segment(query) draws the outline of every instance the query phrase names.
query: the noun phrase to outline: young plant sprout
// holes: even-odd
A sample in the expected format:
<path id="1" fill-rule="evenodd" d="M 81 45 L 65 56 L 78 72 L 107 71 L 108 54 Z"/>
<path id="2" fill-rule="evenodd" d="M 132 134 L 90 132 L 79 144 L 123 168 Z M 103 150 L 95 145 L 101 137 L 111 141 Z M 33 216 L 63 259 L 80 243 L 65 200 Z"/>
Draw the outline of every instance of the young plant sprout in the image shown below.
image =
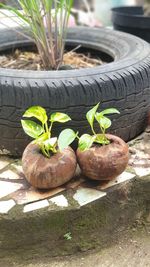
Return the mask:
<path id="1" fill-rule="evenodd" d="M 44 156 L 50 158 L 50 156 L 60 150 L 60 151 L 67 147 L 73 142 L 76 137 L 78 133 L 76 133 L 71 129 L 66 129 L 64 130 L 60 133 L 58 138 L 56 137 L 52 137 L 52 129 L 53 125 L 55 122 L 64 123 L 72 119 L 67 115 L 68 114 L 58 112 L 54 113 L 53 112 L 48 120 L 48 117 L 45 109 L 39 106 L 33 106 L 26 110 L 26 111 L 23 116 L 23 117 L 30 118 L 32 117 L 37 119 L 40 123 L 40 124 L 34 121 L 30 120 L 21 120 L 22 127 L 26 134 L 35 139 L 34 142 L 35 144 L 39 145 L 40 149 Z"/>
<path id="2" fill-rule="evenodd" d="M 106 131 L 111 125 L 111 121 L 110 119 L 106 117 L 106 115 L 113 114 L 119 114 L 120 112 L 115 108 L 109 108 L 104 110 L 100 112 L 97 112 L 97 110 L 99 106 L 100 103 L 99 103 L 86 113 L 86 117 L 88 122 L 90 125 L 93 135 L 85 134 L 82 135 L 79 139 L 79 141 L 78 146 L 81 151 L 84 151 L 88 149 L 92 146 L 93 143 L 97 143 L 101 145 L 106 145 L 110 143 L 110 142 L 106 136 Z M 94 121 L 95 119 L 98 123 L 100 128 L 100 133 L 97 134 L 94 129 Z"/>
<path id="3" fill-rule="evenodd" d="M 91 127 L 92 135 L 87 134 L 83 134 L 79 139 L 79 145 L 77 151 L 76 150 L 77 161 L 79 165 L 84 176 L 94 180 L 111 180 L 121 174 L 125 169 L 127 165 L 129 157 L 128 146 L 122 139 L 117 136 L 110 134 L 106 134 L 106 130 L 111 126 L 111 120 L 106 115 L 113 114 L 117 114 L 120 112 L 114 108 L 109 108 L 104 110 L 100 112 L 96 112 L 99 106 L 99 103 L 87 112 L 86 116 L 87 120 Z M 96 133 L 94 127 L 94 120 L 98 123 L 100 129 L 100 133 Z"/>
<path id="4" fill-rule="evenodd" d="M 4 8 L 8 10 L 19 19 L 21 23 L 18 23 L 20 27 L 25 28 L 23 33 L 17 29 L 13 29 L 20 33 L 24 35 L 30 39 L 33 38 L 43 63 L 44 69 L 58 69 L 62 63 L 66 36 L 69 17 L 70 16 L 71 8 L 73 4 L 73 0 L 18 0 L 18 4 L 19 3 L 22 10 L 0 3 L 0 7 Z M 12 15 L 12 20 L 14 20 L 17 24 L 17 20 Z M 0 12 L 3 13 L 2 9 Z M 28 32 L 30 34 L 30 38 L 29 36 Z"/>

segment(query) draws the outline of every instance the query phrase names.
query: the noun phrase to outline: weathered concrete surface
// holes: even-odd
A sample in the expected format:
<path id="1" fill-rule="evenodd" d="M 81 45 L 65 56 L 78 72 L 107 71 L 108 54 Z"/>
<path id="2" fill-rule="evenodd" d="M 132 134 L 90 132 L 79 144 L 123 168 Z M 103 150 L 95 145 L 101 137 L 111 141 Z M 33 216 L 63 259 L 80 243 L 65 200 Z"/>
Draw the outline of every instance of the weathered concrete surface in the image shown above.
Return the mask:
<path id="1" fill-rule="evenodd" d="M 129 165 L 123 175 L 108 183 L 104 183 L 90 182 L 83 177 L 79 178 L 68 186 L 68 185 L 61 189 L 65 192 L 57 196 L 52 196 L 51 192 L 38 192 L 25 183 L 25 180 L 21 173 L 21 168 L 20 164 L 16 165 L 12 159 L 8 163 L 6 158 L 0 161 L 0 182 L 2 186 L 0 188 L 0 265 L 3 260 L 20 263 L 41 257 L 50 257 L 60 255 L 66 255 L 97 248 L 104 249 L 116 244 L 117 236 L 139 219 L 145 220 L 149 216 L 150 200 L 149 196 L 150 188 L 150 131 L 148 128 L 145 133 L 130 143 L 130 151 L 131 155 Z M 64 238 L 64 234 L 68 234 L 70 241 Z"/>
<path id="2" fill-rule="evenodd" d="M 45 257 L 61 255 L 85 251 L 96 248 L 103 248 L 108 247 L 116 242 L 116 236 L 124 229 L 128 227 L 136 221 L 149 216 L 149 188 L 150 177 L 144 177 L 128 181 L 110 189 L 106 196 L 91 204 L 83 207 L 79 210 L 57 211 L 48 213 L 45 209 L 39 212 L 30 213 L 26 217 L 24 213 L 21 218 L 17 218 L 17 213 L 11 213 L 11 220 L 3 218 L 0 222 L 0 259 L 2 260 L 10 258 L 14 261 L 20 263 L 25 260 L 30 260 L 42 255 Z M 64 239 L 64 234 L 70 232 L 73 239 L 69 240 Z"/>
<path id="3" fill-rule="evenodd" d="M 116 239 L 116 243 L 112 246 L 101 250 L 99 249 L 92 251 L 84 252 L 76 254 L 73 256 L 54 257 L 52 258 L 47 255 L 47 256 L 41 254 L 29 259 L 22 260 L 22 263 L 20 264 L 8 257 L 0 261 L 0 267 L 61 267 L 92 267 L 90 266 L 97 267 L 149 267 L 150 257 L 150 252 L 149 248 L 150 240 L 150 236 L 149 238 L 150 232 L 147 223 L 144 221 L 137 221 L 138 226 L 134 226 L 126 231 L 120 232 Z"/>
<path id="4" fill-rule="evenodd" d="M 149 237 L 144 233 L 131 234 L 131 232 L 129 233 L 123 238 L 118 239 L 118 243 L 111 247 L 104 249 L 100 251 L 86 253 L 85 255 L 83 254 L 72 257 L 53 259 L 46 261 L 41 262 L 40 264 L 35 262 L 37 267 L 49 267 L 47 266 L 56 267 L 93 267 L 145 267 L 149 267 L 150 257 L 149 245 L 150 241 Z M 32 263 L 31 265 L 24 265 L 27 267 L 35 267 Z"/>

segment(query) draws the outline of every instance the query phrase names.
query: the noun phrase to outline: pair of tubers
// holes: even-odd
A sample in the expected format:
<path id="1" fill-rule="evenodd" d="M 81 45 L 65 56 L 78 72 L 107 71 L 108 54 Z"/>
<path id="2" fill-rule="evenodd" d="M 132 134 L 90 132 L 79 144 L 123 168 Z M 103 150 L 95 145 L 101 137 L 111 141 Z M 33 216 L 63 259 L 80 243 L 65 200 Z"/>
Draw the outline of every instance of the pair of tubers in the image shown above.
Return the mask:
<path id="1" fill-rule="evenodd" d="M 114 135 L 108 134 L 106 135 L 110 142 L 110 144 L 102 146 L 95 144 L 89 149 L 85 151 L 81 151 L 77 148 L 76 155 L 71 147 L 64 148 L 64 150 L 53 155 L 49 159 L 42 155 L 39 148 L 36 144 L 31 143 L 27 146 L 23 154 L 22 160 L 23 166 L 23 170 L 26 178 L 31 185 L 37 188 L 41 189 L 45 189 L 54 188 L 66 183 L 74 176 L 76 170 L 77 162 L 80 167 L 83 174 L 87 177 L 91 179 L 98 180 L 110 180 L 114 178 L 123 172 L 127 165 L 129 156 L 128 145 L 120 138 Z"/>

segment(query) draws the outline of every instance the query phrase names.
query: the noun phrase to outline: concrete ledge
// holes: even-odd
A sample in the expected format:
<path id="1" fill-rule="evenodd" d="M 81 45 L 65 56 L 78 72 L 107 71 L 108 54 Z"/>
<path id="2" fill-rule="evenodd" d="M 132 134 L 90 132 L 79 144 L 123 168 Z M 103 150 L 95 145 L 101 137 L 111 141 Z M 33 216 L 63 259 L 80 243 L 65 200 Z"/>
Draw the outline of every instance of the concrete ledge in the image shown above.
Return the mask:
<path id="1" fill-rule="evenodd" d="M 0 190 L 0 258 L 11 257 L 16 260 L 29 259 L 38 255 L 49 256 L 64 255 L 74 253 L 78 251 L 85 251 L 99 246 L 103 248 L 111 245 L 115 240 L 116 235 L 132 225 L 137 220 L 141 218 L 149 218 L 149 202 L 150 180 L 150 165 L 149 148 L 150 146 L 149 129 L 145 133 L 130 143 L 130 149 L 131 155 L 129 165 L 124 173 L 113 181 L 108 183 L 100 183 L 88 181 L 77 172 L 76 177 L 68 184 L 54 191 L 38 191 L 29 186 L 24 179 L 21 169 L 20 161 L 6 158 L 1 158 L 0 165 L 0 181 L 1 185 Z"/>
<path id="2" fill-rule="evenodd" d="M 22 217 L 18 217 L 19 211 L 16 210 L 11 212 L 11 219 L 6 216 L 0 219 L 0 257 L 14 256 L 21 259 L 22 257 L 29 258 L 40 252 L 43 255 L 55 256 L 73 253 L 79 251 L 83 251 L 94 248 L 98 246 L 104 247 L 109 246 L 114 239 L 116 234 L 142 217 L 147 217 L 149 213 L 148 209 L 150 177 L 143 177 L 128 181 L 116 186 L 109 191 L 106 196 L 90 204 L 85 206 L 78 210 L 66 210 L 50 212 L 45 208 L 41 210 L 26 214 L 22 212 Z M 71 233 L 72 240 L 66 240 L 63 236 L 67 233 Z"/>

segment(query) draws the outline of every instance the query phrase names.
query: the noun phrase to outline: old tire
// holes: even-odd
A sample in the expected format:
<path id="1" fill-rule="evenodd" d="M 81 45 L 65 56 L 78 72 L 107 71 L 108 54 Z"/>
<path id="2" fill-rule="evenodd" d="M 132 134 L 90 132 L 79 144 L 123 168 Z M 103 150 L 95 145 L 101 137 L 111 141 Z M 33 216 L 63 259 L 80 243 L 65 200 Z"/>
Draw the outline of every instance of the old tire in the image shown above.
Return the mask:
<path id="1" fill-rule="evenodd" d="M 0 69 L 0 149 L 14 155 L 20 155 L 29 141 L 22 130 L 20 122 L 22 115 L 27 108 L 33 105 L 40 105 L 46 108 L 48 112 L 61 111 L 68 113 L 73 120 L 66 125 L 78 131 L 81 133 L 88 132 L 89 128 L 85 118 L 86 112 L 97 103 L 101 101 L 101 108 L 114 107 L 120 110 L 120 116 L 113 116 L 113 125 L 110 131 L 121 137 L 126 141 L 132 139 L 144 130 L 146 123 L 146 118 L 150 105 L 150 48 L 149 44 L 139 38 L 125 33 L 104 29 L 75 28 L 69 30 L 67 41 L 70 45 L 75 46 L 81 44 L 85 47 L 104 52 L 114 58 L 114 62 L 90 69 L 85 69 L 64 71 L 28 71 L 20 70 Z M 24 37 L 11 30 L 0 30 L 0 50 L 1 52 L 7 49 L 11 49 L 15 47 L 29 46 L 32 44 Z M 52 134 L 57 134 L 60 129 L 57 124 Z"/>

